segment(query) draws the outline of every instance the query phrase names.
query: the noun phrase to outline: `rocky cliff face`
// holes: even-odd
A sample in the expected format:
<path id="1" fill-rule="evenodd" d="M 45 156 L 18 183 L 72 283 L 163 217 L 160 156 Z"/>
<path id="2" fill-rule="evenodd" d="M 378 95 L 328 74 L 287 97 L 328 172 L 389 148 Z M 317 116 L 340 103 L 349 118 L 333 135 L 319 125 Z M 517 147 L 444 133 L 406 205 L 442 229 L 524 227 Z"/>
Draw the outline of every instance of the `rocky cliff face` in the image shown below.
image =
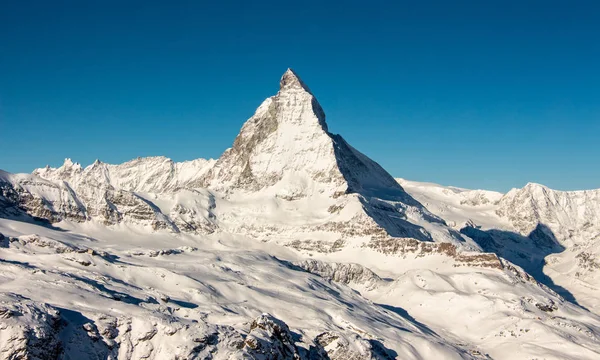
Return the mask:
<path id="1" fill-rule="evenodd" d="M 53 223 L 65 220 L 77 222 L 82 222 L 94 219 L 106 225 L 112 225 L 124 222 L 136 225 L 148 226 L 155 230 L 162 229 L 177 230 L 172 223 L 155 205 L 132 192 L 116 188 L 107 183 L 90 178 L 83 184 L 74 180 L 73 184 L 63 180 L 53 180 L 44 179 L 36 175 L 29 175 L 23 174 L 11 175 L 5 173 L 0 179 L 0 190 L 4 206 L 1 212 L 7 216 L 31 217 L 38 220 L 43 220 Z M 64 166 L 57 171 L 66 170 Z"/>
<path id="2" fill-rule="evenodd" d="M 336 191 L 345 191 L 342 175 L 336 165 L 332 139 L 327 130 L 324 113 L 317 100 L 292 70 L 288 70 L 281 79 L 279 92 L 274 96 L 264 101 L 253 116 L 244 124 L 232 147 L 223 154 L 205 177 L 203 186 L 227 191 L 246 190 L 255 191 L 272 186 L 284 180 L 284 176 L 291 176 L 303 182 L 321 184 Z M 306 192 L 310 187 L 303 189 L 287 189 L 291 196 L 301 197 L 311 195 Z M 297 184 L 289 181 L 288 186 Z"/>
<path id="3" fill-rule="evenodd" d="M 73 190 L 67 183 L 50 181 L 37 176 L 25 174 L 10 174 L 0 170 L 0 203 L 2 206 L 0 209 L 0 215 L 7 217 L 25 217 L 29 216 L 40 220 L 44 220 L 52 223 L 67 219 L 78 222 L 86 221 L 88 218 L 86 208 L 79 200 Z"/>
<path id="4" fill-rule="evenodd" d="M 41 303 L 36 303 L 16 294 L 0 294 L 0 359 L 19 359 L 48 360 L 59 359 L 63 349 L 59 336 L 59 332 L 62 325 L 59 311 L 51 306 Z"/>
<path id="5" fill-rule="evenodd" d="M 348 285 L 353 285 L 359 287 L 364 287 L 370 290 L 375 288 L 379 285 L 381 285 L 385 282 L 379 276 L 369 269 L 359 264 L 335 263 L 329 263 L 313 259 L 309 259 L 296 263 L 295 265 L 311 273 L 316 274 L 326 279 L 342 283 Z"/>
<path id="6" fill-rule="evenodd" d="M 279 92 L 274 96 L 264 101 L 253 116 L 243 126 L 232 147 L 226 151 L 206 175 L 202 184 L 206 187 L 229 191 L 243 190 L 256 191 L 279 184 L 281 188 L 291 199 L 309 196 L 316 191 L 321 193 L 326 192 L 332 196 L 372 189 L 393 189 L 402 193 L 401 188 L 388 173 L 377 164 L 348 145 L 341 136 L 329 133 L 325 118 L 325 113 L 312 93 L 299 77 L 289 68 L 281 78 Z"/>

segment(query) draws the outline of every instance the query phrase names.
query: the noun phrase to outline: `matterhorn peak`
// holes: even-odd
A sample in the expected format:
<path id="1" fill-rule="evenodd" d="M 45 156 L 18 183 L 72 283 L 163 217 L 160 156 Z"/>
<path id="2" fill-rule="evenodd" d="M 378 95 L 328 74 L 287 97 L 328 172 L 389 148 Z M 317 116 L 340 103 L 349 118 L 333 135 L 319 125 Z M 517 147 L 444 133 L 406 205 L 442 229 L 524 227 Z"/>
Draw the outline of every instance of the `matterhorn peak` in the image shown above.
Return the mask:
<path id="1" fill-rule="evenodd" d="M 281 78 L 279 92 L 265 101 L 248 121 L 243 126 L 232 147 L 226 151 L 207 174 L 201 183 L 205 186 L 231 192 L 238 190 L 255 191 L 276 186 L 279 195 L 291 198 L 301 197 L 315 191 L 322 193 L 342 193 L 359 191 L 365 188 L 384 188 L 401 189 L 397 182 L 377 164 L 347 144 L 341 136 L 331 134 L 328 130 L 323 110 L 314 96 L 296 73 L 289 68 Z"/>
<path id="2" fill-rule="evenodd" d="M 281 78 L 280 83 L 280 92 L 289 89 L 296 89 L 303 90 L 307 92 L 312 94 L 310 90 L 306 85 L 300 78 L 295 71 L 290 68 L 288 68 Z"/>

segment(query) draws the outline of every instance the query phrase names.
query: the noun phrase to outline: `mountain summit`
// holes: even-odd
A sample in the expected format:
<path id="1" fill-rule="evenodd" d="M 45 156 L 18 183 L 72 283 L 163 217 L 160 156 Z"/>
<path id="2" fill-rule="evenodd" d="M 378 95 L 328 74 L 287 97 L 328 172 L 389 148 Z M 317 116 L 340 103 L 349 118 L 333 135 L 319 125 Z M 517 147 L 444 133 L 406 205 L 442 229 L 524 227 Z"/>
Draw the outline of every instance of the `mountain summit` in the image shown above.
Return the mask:
<path id="1" fill-rule="evenodd" d="M 292 69 L 288 68 L 281 78 L 280 83 L 280 91 L 287 88 L 291 88 L 302 89 L 307 92 L 311 93 L 310 89 L 306 85 Z"/>
<path id="2" fill-rule="evenodd" d="M 243 126 L 232 147 L 225 152 L 206 176 L 202 185 L 220 190 L 233 191 L 240 189 L 255 191 L 277 185 L 284 191 L 292 191 L 298 196 L 306 196 L 315 191 L 336 194 L 356 192 L 366 189 L 379 188 L 392 188 L 401 192 L 401 188 L 387 172 L 376 163 L 347 144 L 341 136 L 331 134 L 328 130 L 325 114 L 319 103 L 307 86 L 293 70 L 289 69 L 281 77 L 279 93 L 265 100 L 258 108 L 255 113 Z"/>

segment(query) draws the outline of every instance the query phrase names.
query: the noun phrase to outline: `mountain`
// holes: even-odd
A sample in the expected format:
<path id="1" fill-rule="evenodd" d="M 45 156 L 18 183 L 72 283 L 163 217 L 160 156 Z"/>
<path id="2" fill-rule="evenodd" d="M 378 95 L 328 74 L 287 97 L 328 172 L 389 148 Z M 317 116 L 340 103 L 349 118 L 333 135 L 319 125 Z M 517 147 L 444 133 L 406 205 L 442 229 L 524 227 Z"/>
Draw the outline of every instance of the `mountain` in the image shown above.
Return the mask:
<path id="1" fill-rule="evenodd" d="M 558 191 L 539 184 L 529 183 L 521 189 L 513 189 L 505 194 L 481 190 L 468 190 L 398 179 L 399 183 L 414 197 L 423 203 L 434 213 L 444 219 L 462 233 L 477 242 L 483 250 L 493 252 L 521 266 L 539 279 L 544 279 L 563 295 L 595 311 L 600 310 L 600 300 L 597 295 L 600 285 L 600 190 L 570 191 Z"/>
<path id="2" fill-rule="evenodd" d="M 203 187 L 228 190 L 236 190 L 241 189 L 254 191 L 277 186 L 277 195 L 294 199 L 310 196 L 317 192 L 332 196 L 377 189 L 394 189 L 406 197 L 401 188 L 387 172 L 376 163 L 348 145 L 341 136 L 329 134 L 325 118 L 325 114 L 317 100 L 308 88 L 290 68 L 281 77 L 279 93 L 265 100 L 250 119 L 243 126 L 232 147 L 221 156 L 204 180 Z"/>
<path id="3" fill-rule="evenodd" d="M 179 163 L 163 157 L 139 158 L 116 166 L 97 161 L 85 168 L 69 159 L 59 168 L 44 167 L 29 174 L 0 174 L 0 358 L 67 359 L 86 358 L 127 359 L 155 358 L 242 359 L 462 359 L 517 358 L 596 359 L 600 353 L 600 317 L 581 306 L 590 302 L 551 282 L 542 261 L 570 246 L 563 237 L 576 225 L 582 240 L 600 222 L 592 216 L 590 228 L 576 216 L 594 215 L 593 195 L 545 197 L 532 190 L 529 195 L 516 192 L 507 194 L 398 181 L 372 160 L 329 131 L 324 112 L 310 88 L 289 68 L 282 76 L 277 94 L 265 100 L 245 123 L 231 146 L 216 160 L 200 159 Z M 584 260 L 593 268 L 594 254 Z"/>
<path id="4" fill-rule="evenodd" d="M 572 191 L 558 191 L 539 184 L 530 183 L 521 189 L 513 189 L 499 200 L 497 214 L 506 219 L 521 233 L 528 233 L 534 230 L 537 224 L 542 223 L 549 227 L 557 238 L 571 246 L 577 244 L 581 245 L 581 239 L 597 239 L 600 231 L 598 224 L 600 217 L 600 190 Z"/>
<path id="5" fill-rule="evenodd" d="M 146 225 L 155 230 L 166 229 L 175 232 L 207 233 L 219 230 L 261 237 L 275 238 L 297 248 L 330 252 L 346 244 L 348 238 L 367 237 L 372 240 L 366 245 L 385 251 L 398 251 L 389 248 L 388 236 L 446 243 L 471 249 L 475 248 L 405 192 L 392 176 L 376 163 L 350 146 L 343 138 L 328 131 L 323 110 L 309 89 L 291 69 L 282 76 L 278 93 L 264 101 L 253 116 L 244 124 L 233 145 L 217 161 L 200 159 L 180 164 L 163 157 L 136 159 L 120 165 L 109 165 L 98 161 L 84 168 L 68 159 L 57 169 L 47 167 L 35 170 L 32 175 L 6 176 L 0 179 L 6 198 L 12 199 L 12 213 L 22 210 L 28 215 L 55 223 L 64 220 L 81 222 L 90 220 L 109 225 L 122 224 Z"/>

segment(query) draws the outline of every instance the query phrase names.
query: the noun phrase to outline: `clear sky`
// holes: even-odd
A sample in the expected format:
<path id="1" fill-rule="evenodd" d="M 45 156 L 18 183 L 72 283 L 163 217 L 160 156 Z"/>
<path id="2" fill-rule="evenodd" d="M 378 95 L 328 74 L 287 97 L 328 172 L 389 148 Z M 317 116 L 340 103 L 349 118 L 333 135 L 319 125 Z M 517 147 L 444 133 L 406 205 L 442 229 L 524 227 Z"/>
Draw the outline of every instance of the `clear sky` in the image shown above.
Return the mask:
<path id="1" fill-rule="evenodd" d="M 393 176 L 465 187 L 505 190 L 535 181 L 559 189 L 600 188 L 600 1 L 343 1 L 238 1 L 0 1 L 0 168 L 13 172 L 27 172 L 44 165 L 59 166 L 67 156 L 85 166 L 97 159 L 116 164 L 140 156 L 163 155 L 178 161 L 204 157 L 217 157 L 231 144 L 241 126 L 263 99 L 277 92 L 279 77 L 290 66 L 304 79 L 326 111 L 330 131 L 342 134 L 352 145 L 382 164 Z"/>

